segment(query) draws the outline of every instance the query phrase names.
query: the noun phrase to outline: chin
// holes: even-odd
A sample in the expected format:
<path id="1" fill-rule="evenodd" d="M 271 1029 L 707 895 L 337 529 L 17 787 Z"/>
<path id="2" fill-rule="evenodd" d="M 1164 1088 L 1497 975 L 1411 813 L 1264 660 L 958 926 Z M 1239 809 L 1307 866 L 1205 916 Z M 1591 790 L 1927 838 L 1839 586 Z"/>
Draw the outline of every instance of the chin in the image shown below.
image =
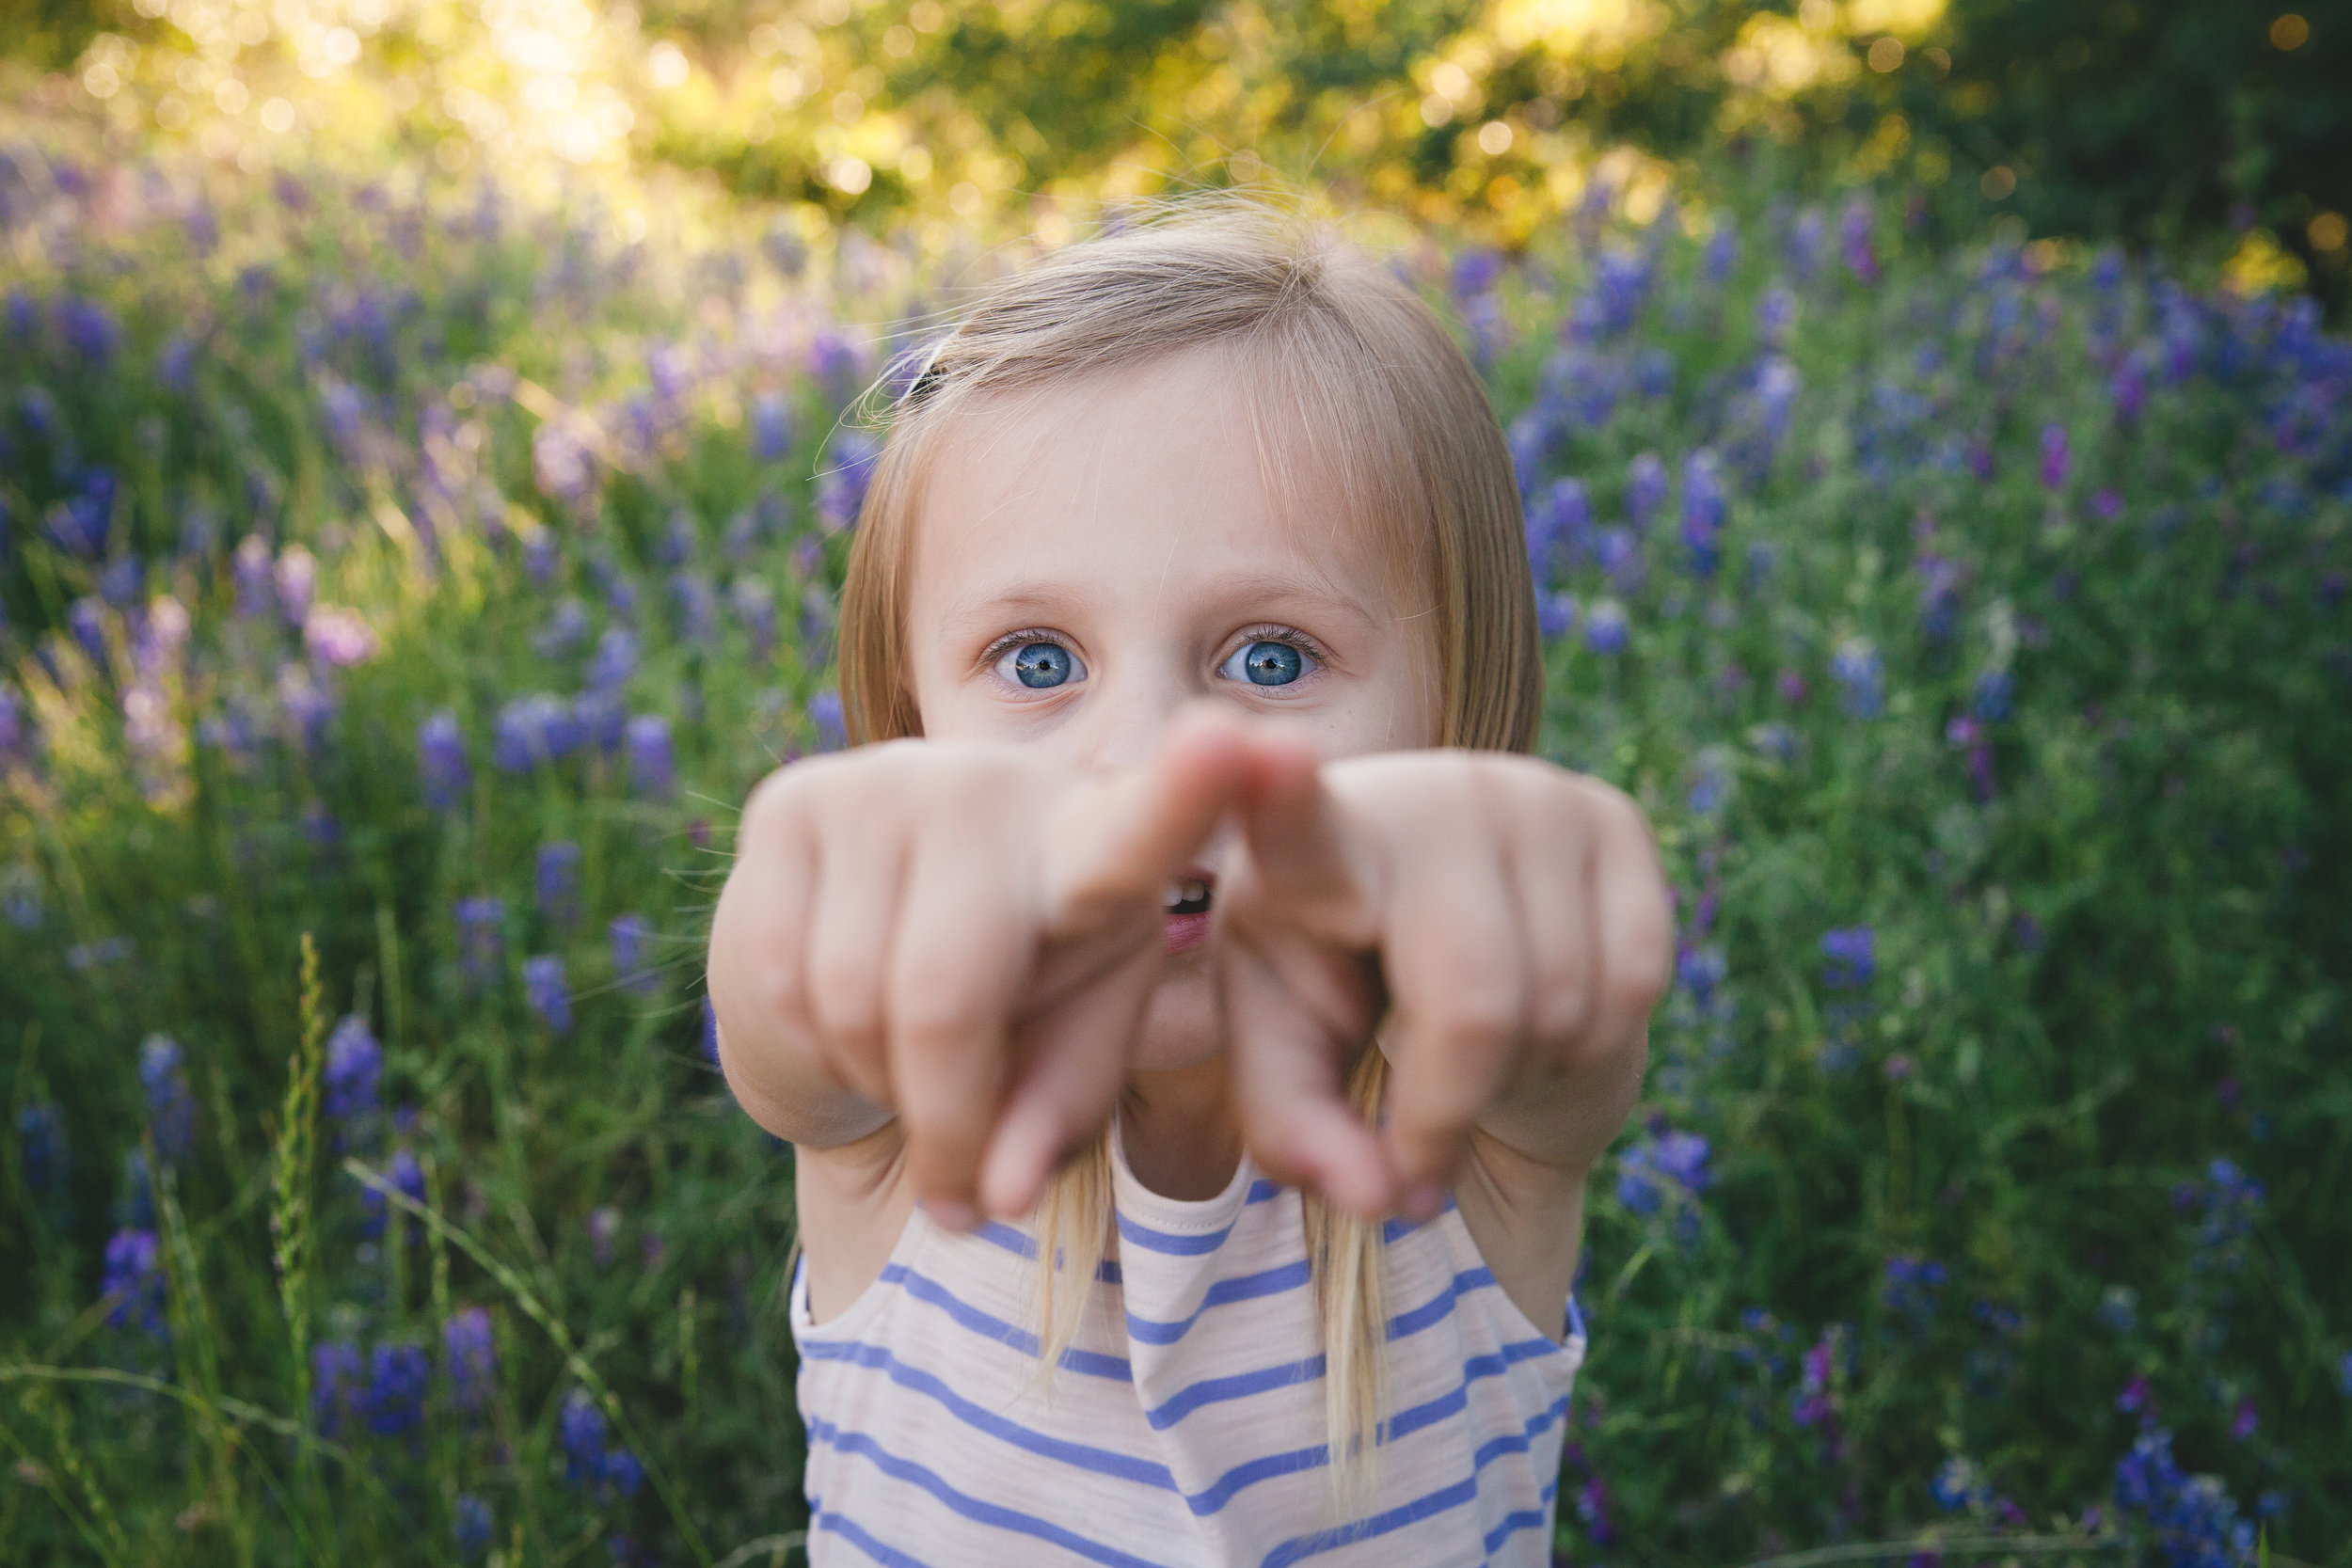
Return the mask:
<path id="1" fill-rule="evenodd" d="M 1226 1049 L 1205 950 L 1196 950 L 1169 961 L 1151 1000 L 1130 1062 L 1131 1071 L 1167 1071 L 1194 1067 L 1221 1056 Z"/>

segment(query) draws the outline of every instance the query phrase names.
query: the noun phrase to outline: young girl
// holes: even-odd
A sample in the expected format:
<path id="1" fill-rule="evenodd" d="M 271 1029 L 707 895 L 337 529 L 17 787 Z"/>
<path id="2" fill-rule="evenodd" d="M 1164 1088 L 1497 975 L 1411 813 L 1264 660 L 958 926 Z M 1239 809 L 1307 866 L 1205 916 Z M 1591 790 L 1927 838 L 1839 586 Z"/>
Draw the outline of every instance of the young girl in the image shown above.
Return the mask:
<path id="1" fill-rule="evenodd" d="M 1645 822 L 1622 793 L 1531 758 L 1542 667 L 1510 459 L 1474 374 L 1426 308 L 1387 271 L 1304 226 L 1247 207 L 1199 213 L 1070 247 L 997 288 L 940 347 L 899 403 L 860 523 L 843 605 L 843 677 L 855 750 L 781 769 L 753 792 L 710 942 L 709 976 L 727 1080 L 748 1113 L 796 1148 L 802 1259 L 792 1291 L 815 1563 L 1438 1564 L 1548 1563 L 1564 1416 L 1585 1342 L 1571 1300 L 1585 1179 L 1637 1095 L 1648 1013 L 1670 974 L 1669 908 Z"/>

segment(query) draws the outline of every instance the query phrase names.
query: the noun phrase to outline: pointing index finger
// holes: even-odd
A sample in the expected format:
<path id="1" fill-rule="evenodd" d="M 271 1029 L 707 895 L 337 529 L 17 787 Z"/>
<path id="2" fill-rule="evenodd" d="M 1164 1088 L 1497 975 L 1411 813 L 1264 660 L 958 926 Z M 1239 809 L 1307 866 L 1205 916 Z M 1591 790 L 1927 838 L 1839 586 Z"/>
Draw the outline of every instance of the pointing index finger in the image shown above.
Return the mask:
<path id="1" fill-rule="evenodd" d="M 1247 784 L 1249 738 L 1230 718 L 1207 710 L 1179 716 L 1156 755 L 1144 767 L 1105 785 L 1081 805 L 1079 818 L 1048 864 L 1047 887 L 1048 927 L 1082 924 L 1102 909 L 1139 899 L 1154 900 L 1214 832 Z"/>

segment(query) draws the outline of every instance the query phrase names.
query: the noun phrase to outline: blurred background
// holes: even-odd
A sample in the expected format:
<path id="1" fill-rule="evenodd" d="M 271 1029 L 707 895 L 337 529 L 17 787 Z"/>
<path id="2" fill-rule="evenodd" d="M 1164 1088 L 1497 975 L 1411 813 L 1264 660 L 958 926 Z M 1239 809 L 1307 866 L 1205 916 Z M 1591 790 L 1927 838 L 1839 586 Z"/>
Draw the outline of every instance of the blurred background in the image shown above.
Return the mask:
<path id="1" fill-rule="evenodd" d="M 1645 1101 L 1595 1180 L 1579 1293 L 1595 1343 L 1567 1418 L 1555 1563 L 2352 1566 L 2352 691 L 2351 23 L 2220 0 L 1338 0 L 1334 3 L 850 0 L 0 0 L 0 1563 L 744 1564 L 806 1560 L 787 1287 L 792 1157 L 739 1114 L 716 1070 L 699 964 L 738 804 L 766 770 L 844 742 L 833 657 L 841 578 L 890 392 L 973 288 L 1170 194 L 1241 185 L 1326 213 L 1423 293 L 1482 372 L 1518 471 L 1549 669 L 1541 752 L 1629 790 L 1650 814 L 1677 895 L 1677 981 L 1656 1016 Z"/>

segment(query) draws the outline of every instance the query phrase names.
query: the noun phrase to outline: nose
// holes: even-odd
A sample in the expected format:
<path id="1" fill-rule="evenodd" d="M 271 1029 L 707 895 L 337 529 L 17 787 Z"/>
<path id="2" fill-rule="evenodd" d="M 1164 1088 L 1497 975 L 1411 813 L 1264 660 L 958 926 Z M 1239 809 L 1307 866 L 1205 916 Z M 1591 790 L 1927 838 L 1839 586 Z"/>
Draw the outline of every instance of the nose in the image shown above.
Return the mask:
<path id="1" fill-rule="evenodd" d="M 1068 733 L 1076 765 L 1090 772 L 1110 775 L 1138 768 L 1152 758 L 1176 715 L 1202 696 L 1177 657 L 1156 655 L 1132 656 L 1102 673 Z"/>

